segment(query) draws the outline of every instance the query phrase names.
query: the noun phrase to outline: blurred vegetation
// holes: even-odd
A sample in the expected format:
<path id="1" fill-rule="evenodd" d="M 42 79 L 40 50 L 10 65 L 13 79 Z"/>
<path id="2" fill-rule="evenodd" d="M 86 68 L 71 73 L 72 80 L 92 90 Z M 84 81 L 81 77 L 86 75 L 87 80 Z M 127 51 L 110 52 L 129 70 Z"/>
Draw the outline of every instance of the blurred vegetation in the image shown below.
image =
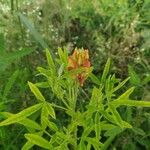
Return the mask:
<path id="1" fill-rule="evenodd" d="M 128 76 L 130 76 L 130 85 L 135 86 L 135 93 L 131 96 L 135 99 L 141 99 L 150 101 L 150 16 L 150 0 L 97 0 L 93 1 L 89 0 L 80 0 L 76 1 L 72 0 L 37 0 L 0 0 L 0 111 L 6 111 L 17 112 L 28 106 L 34 102 L 33 97 L 27 85 L 27 81 L 38 81 L 40 77 L 35 75 L 35 67 L 44 65 L 46 62 L 44 55 L 44 49 L 49 47 L 53 56 L 57 55 L 57 47 L 66 47 L 70 54 L 75 47 L 81 47 L 89 49 L 91 61 L 94 68 L 94 72 L 97 76 L 101 76 L 103 67 L 108 57 L 111 57 L 113 61 L 112 72 L 116 73 L 118 77 L 123 79 Z M 136 109 L 132 111 L 129 109 L 121 108 L 119 111 L 121 112 L 122 116 L 132 124 L 136 126 L 137 130 L 129 130 L 125 131 L 113 141 L 110 149 L 121 149 L 125 150 L 130 149 L 140 149 L 150 149 L 150 109 Z M 23 137 L 24 129 L 14 125 L 6 128 L 0 128 L 0 149 L 12 150 L 13 149 L 19 149 L 25 143 L 21 143 Z M 90 79 L 82 90 L 81 103 L 85 101 L 87 95 L 86 92 L 91 93 L 90 89 L 91 85 Z M 49 91 L 44 92 L 53 99 L 54 96 L 49 93 Z"/>

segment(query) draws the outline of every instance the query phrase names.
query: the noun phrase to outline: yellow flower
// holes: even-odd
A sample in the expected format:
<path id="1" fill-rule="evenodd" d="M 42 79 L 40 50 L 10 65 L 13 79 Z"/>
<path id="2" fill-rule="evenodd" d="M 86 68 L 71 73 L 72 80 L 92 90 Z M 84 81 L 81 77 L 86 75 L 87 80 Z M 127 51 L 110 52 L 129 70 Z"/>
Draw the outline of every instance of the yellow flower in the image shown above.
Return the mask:
<path id="1" fill-rule="evenodd" d="M 91 69 L 90 68 L 91 64 L 89 60 L 89 54 L 88 50 L 79 49 L 75 49 L 72 55 L 68 57 L 68 70 L 71 70 L 82 69 L 81 72 L 80 72 L 77 74 L 75 76 L 79 82 L 80 86 L 83 86 L 83 84 L 85 80 L 88 76 Z"/>

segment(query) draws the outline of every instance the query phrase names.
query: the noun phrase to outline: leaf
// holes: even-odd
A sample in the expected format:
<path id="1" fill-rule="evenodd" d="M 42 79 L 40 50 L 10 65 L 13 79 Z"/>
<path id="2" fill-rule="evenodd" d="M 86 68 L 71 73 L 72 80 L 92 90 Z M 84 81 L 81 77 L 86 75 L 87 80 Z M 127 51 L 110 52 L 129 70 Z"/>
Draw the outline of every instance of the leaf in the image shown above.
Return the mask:
<path id="1" fill-rule="evenodd" d="M 110 66 L 110 62 L 111 64 L 110 59 L 109 57 L 108 59 L 105 66 L 101 79 L 101 83 L 104 83 L 108 74 Z"/>
<path id="2" fill-rule="evenodd" d="M 95 127 L 96 139 L 99 140 L 100 138 L 101 129 L 100 126 L 100 116 L 99 112 L 96 112 L 95 117 Z"/>
<path id="3" fill-rule="evenodd" d="M 55 123 L 54 123 L 50 121 L 46 118 L 45 117 L 45 122 L 46 122 L 48 127 L 52 130 L 56 132 L 57 130 L 58 132 L 58 129 Z"/>
<path id="4" fill-rule="evenodd" d="M 54 62 L 51 54 L 50 53 L 50 52 L 47 48 L 46 50 L 46 55 L 48 64 L 50 69 L 53 69 L 51 70 L 56 71 Z"/>
<path id="5" fill-rule="evenodd" d="M 94 87 L 92 93 L 92 95 L 89 106 L 91 106 L 89 108 L 92 106 L 94 109 L 93 111 L 95 111 L 95 109 L 100 109 L 104 110 L 103 109 L 103 103 L 102 105 L 103 96 L 102 89 L 97 89 L 99 88 Z"/>
<path id="6" fill-rule="evenodd" d="M 56 119 L 55 111 L 54 110 L 52 106 L 48 101 L 46 104 L 46 107 L 49 115 L 53 118 Z"/>
<path id="7" fill-rule="evenodd" d="M 53 146 L 46 140 L 42 137 L 38 135 L 32 134 L 25 134 L 25 138 L 30 142 L 43 148 L 51 150 L 53 149 Z"/>
<path id="8" fill-rule="evenodd" d="M 30 21 L 29 23 L 29 21 L 25 16 L 20 13 L 18 13 L 18 17 L 19 16 L 22 23 L 28 28 L 35 39 L 37 43 L 38 42 L 44 49 L 49 48 L 47 44 L 42 38 L 41 36 L 37 31 L 32 25 Z"/>
<path id="9" fill-rule="evenodd" d="M 63 49 L 59 47 L 58 50 L 58 54 L 60 58 L 62 64 L 63 62 L 65 66 L 67 66 L 68 60 L 68 56 L 67 49 Z"/>
<path id="10" fill-rule="evenodd" d="M 35 83 L 36 86 L 42 88 L 49 88 L 49 86 L 48 82 L 37 82 L 39 83 Z"/>
<path id="11" fill-rule="evenodd" d="M 22 120 L 16 123 L 18 123 L 24 125 L 26 127 L 33 128 L 34 129 L 41 130 L 41 128 L 39 124 L 38 124 L 34 121 L 30 119 L 26 118 Z M 0 114 L 1 114 L 6 117 L 8 118 L 13 116 L 16 115 L 11 113 L 5 112 L 1 112 Z"/>
<path id="12" fill-rule="evenodd" d="M 50 71 L 45 69 L 41 67 L 37 67 L 37 70 L 43 75 L 48 78 L 51 74 Z"/>
<path id="13" fill-rule="evenodd" d="M 116 126 L 112 128 L 107 130 L 104 135 L 105 136 L 110 136 L 117 135 L 124 131 L 123 129 L 117 126 Z"/>
<path id="14" fill-rule="evenodd" d="M 34 144 L 28 141 L 29 142 L 26 142 L 23 146 L 21 150 L 28 150 L 34 146 Z"/>
<path id="15" fill-rule="evenodd" d="M 106 119 L 112 123 L 116 124 L 114 123 L 116 123 L 112 115 L 111 115 L 105 111 L 104 110 L 100 110 L 100 112 Z"/>
<path id="16" fill-rule="evenodd" d="M 129 77 L 130 75 L 130 80 L 131 84 L 138 86 L 142 83 L 141 82 L 140 78 L 136 72 L 134 71 L 133 67 L 129 65 L 128 67 Z"/>
<path id="17" fill-rule="evenodd" d="M 129 99 L 129 97 L 131 94 L 131 92 L 132 94 L 135 88 L 133 87 L 130 88 L 124 93 L 117 98 L 117 100 L 120 100 Z"/>
<path id="18" fill-rule="evenodd" d="M 81 139 L 78 147 L 79 147 L 79 150 L 87 150 L 85 143 L 83 139 Z"/>
<path id="19" fill-rule="evenodd" d="M 27 150 L 31 149 L 34 145 L 34 144 L 28 141 L 23 145 L 23 146 L 21 150 Z M 36 134 L 40 136 L 44 135 L 43 134 L 43 132 L 37 132 Z"/>
<path id="20" fill-rule="evenodd" d="M 65 63 L 61 64 L 60 68 L 58 70 L 58 76 L 60 77 L 62 74 L 64 70 L 64 64 Z"/>
<path id="21" fill-rule="evenodd" d="M 108 138 L 107 139 L 104 143 L 102 147 L 101 146 L 101 150 L 107 150 L 109 146 L 112 142 L 114 139 L 116 135 L 115 134 L 113 135 Z"/>
<path id="22" fill-rule="evenodd" d="M 121 106 L 122 105 L 129 106 L 142 107 L 150 107 L 150 102 L 146 101 L 141 101 L 133 100 L 129 100 L 123 99 L 125 100 L 118 100 L 111 102 L 115 107 Z"/>
<path id="23" fill-rule="evenodd" d="M 98 85 L 102 84 L 101 83 L 99 79 L 92 73 L 91 72 L 89 76 L 93 83 L 97 84 Z"/>
<path id="24" fill-rule="evenodd" d="M 46 129 L 47 125 L 46 120 L 45 122 L 45 118 L 48 118 L 48 114 L 46 106 L 47 105 L 43 105 L 41 112 L 41 121 L 42 129 Z"/>
<path id="25" fill-rule="evenodd" d="M 45 102 L 45 99 L 39 90 L 36 86 L 36 85 L 30 82 L 28 82 L 28 84 L 30 88 L 30 89 L 37 99 L 42 102 Z"/>
<path id="26" fill-rule="evenodd" d="M 113 118 L 115 119 L 116 123 L 117 124 L 121 127 L 123 127 L 122 121 L 123 123 L 123 121 L 120 115 L 114 106 L 109 104 L 109 108 L 112 114 L 113 114 Z"/>
<path id="27" fill-rule="evenodd" d="M 3 94 L 3 98 L 6 98 L 10 90 L 15 82 L 16 79 L 19 73 L 19 70 L 16 70 L 11 76 L 8 81 L 4 89 Z"/>
<path id="28" fill-rule="evenodd" d="M 20 112 L 16 114 L 15 114 L 11 117 L 10 117 L 7 119 L 1 122 L 0 121 L 0 126 L 3 126 L 12 124 L 20 121 L 24 119 L 37 111 L 42 107 L 42 103 L 38 104 L 37 104 L 28 108 L 27 108 Z"/>
<path id="29" fill-rule="evenodd" d="M 130 78 L 129 77 L 127 78 L 120 83 L 119 82 L 118 86 L 117 86 L 113 89 L 113 93 L 114 92 L 120 89 Z"/>
<path id="30" fill-rule="evenodd" d="M 101 149 L 100 146 L 101 148 L 102 144 L 99 140 L 94 139 L 96 138 L 86 137 L 85 139 L 89 144 L 90 142 L 92 146 L 93 144 L 94 149 L 97 150 Z"/>

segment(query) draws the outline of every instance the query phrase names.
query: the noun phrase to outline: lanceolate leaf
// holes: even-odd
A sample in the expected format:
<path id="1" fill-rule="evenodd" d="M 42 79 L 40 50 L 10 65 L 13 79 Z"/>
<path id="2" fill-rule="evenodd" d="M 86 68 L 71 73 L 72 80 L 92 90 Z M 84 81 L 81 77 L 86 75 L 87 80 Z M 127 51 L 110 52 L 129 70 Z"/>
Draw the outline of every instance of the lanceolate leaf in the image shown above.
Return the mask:
<path id="1" fill-rule="evenodd" d="M 113 89 L 113 93 L 114 92 L 120 89 L 130 78 L 129 77 L 127 78 L 120 83 L 119 82 L 118 86 L 117 86 Z"/>
<path id="2" fill-rule="evenodd" d="M 16 70 L 9 79 L 9 80 L 6 85 L 3 93 L 3 98 L 5 98 L 8 94 L 16 79 L 19 73 L 19 70 Z"/>
<path id="3" fill-rule="evenodd" d="M 110 66 L 110 58 L 109 58 L 106 63 L 103 73 L 101 78 L 101 82 L 104 83 L 108 74 Z"/>
<path id="4" fill-rule="evenodd" d="M 51 54 L 50 53 L 50 52 L 47 48 L 46 50 L 46 55 L 48 64 L 50 69 L 53 69 L 51 70 L 55 71 L 55 65 Z"/>
<path id="5" fill-rule="evenodd" d="M 34 146 L 34 144 L 28 141 L 29 142 L 26 142 L 23 146 L 21 150 L 28 150 Z"/>
<path id="6" fill-rule="evenodd" d="M 34 129 L 41 130 L 41 129 L 40 125 L 36 123 L 36 122 L 31 120 L 31 119 L 26 118 L 22 120 L 17 123 L 24 125 L 25 127 L 32 128 Z M 5 112 L 1 112 L 3 113 L 0 113 L 1 114 L 6 117 L 8 118 L 14 115 L 16 115 L 11 113 Z"/>
<path id="7" fill-rule="evenodd" d="M 25 138 L 32 143 L 46 149 L 52 150 L 53 148 L 53 146 L 46 140 L 42 137 L 38 135 L 32 134 L 25 134 Z"/>
<path id="8" fill-rule="evenodd" d="M 36 85 L 30 82 L 28 82 L 28 84 L 31 90 L 37 99 L 41 101 L 42 102 L 46 101 L 45 100 L 45 99 L 39 90 L 36 86 Z"/>
<path id="9" fill-rule="evenodd" d="M 55 112 L 51 104 L 47 102 L 46 105 L 47 110 L 49 115 L 53 118 L 56 119 Z"/>
<path id="10" fill-rule="evenodd" d="M 138 100 L 140 101 L 135 100 L 131 100 L 123 99 L 122 100 L 118 100 L 111 102 L 115 107 L 118 107 L 122 105 L 129 106 L 143 107 L 150 107 L 150 102 L 146 101 L 142 101 Z"/>
<path id="11" fill-rule="evenodd" d="M 130 94 L 134 91 L 134 87 L 129 88 L 125 93 L 123 93 L 120 97 L 119 95 L 118 100 L 129 99 Z"/>
<path id="12" fill-rule="evenodd" d="M 32 148 L 35 144 L 31 143 L 32 142 L 27 141 L 23 146 L 21 150 L 28 150 Z M 44 135 L 43 134 L 43 132 L 37 132 L 36 134 L 40 136 Z"/>
<path id="13" fill-rule="evenodd" d="M 0 126 L 3 126 L 18 122 L 24 119 L 32 114 L 37 111 L 42 107 L 42 103 L 38 104 L 37 104 L 26 109 L 25 109 L 22 111 L 16 114 L 1 122 L 0 121 Z"/>

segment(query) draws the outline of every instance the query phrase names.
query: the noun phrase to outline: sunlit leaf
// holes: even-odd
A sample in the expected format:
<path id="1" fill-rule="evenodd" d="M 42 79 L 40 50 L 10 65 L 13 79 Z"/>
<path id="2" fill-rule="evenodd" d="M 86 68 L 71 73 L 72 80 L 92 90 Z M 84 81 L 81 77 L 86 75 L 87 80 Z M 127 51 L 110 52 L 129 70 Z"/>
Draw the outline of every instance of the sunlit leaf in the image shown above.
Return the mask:
<path id="1" fill-rule="evenodd" d="M 38 135 L 34 134 L 25 134 L 25 138 L 30 142 L 43 148 L 51 150 L 53 149 L 53 146 L 46 140 L 42 137 Z"/>
<path id="2" fill-rule="evenodd" d="M 20 112 L 16 114 L 15 114 L 7 119 L 1 122 L 0 121 L 0 126 L 3 126 L 18 122 L 24 119 L 37 111 L 42 107 L 42 103 L 38 104 L 37 104 L 33 106 L 27 108 Z"/>
<path id="3" fill-rule="evenodd" d="M 44 97 L 36 86 L 36 85 L 30 82 L 28 82 L 28 84 L 31 90 L 35 96 L 39 101 L 44 102 L 45 100 L 45 98 Z"/>

